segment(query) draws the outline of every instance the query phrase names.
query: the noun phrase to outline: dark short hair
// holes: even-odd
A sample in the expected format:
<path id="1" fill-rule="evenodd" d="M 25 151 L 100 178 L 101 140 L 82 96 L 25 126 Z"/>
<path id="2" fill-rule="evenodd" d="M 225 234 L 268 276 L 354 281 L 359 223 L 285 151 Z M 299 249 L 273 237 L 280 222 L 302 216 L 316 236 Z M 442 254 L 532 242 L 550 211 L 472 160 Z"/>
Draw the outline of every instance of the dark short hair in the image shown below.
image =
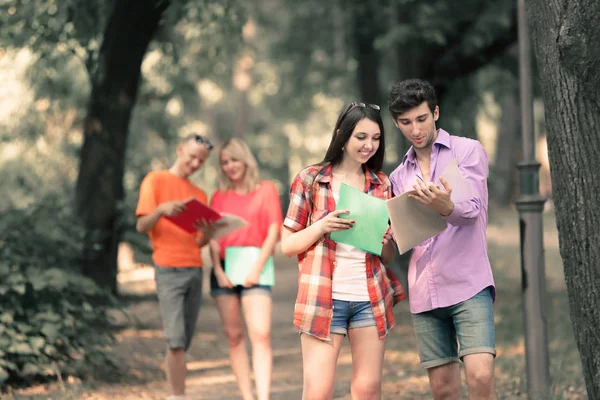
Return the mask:
<path id="1" fill-rule="evenodd" d="M 333 133 L 331 141 L 325 156 L 322 162 L 323 165 L 329 164 L 334 166 L 340 163 L 343 157 L 343 148 L 350 138 L 359 121 L 366 118 L 376 123 L 379 127 L 381 135 L 378 148 L 374 155 L 364 164 L 371 170 L 376 171 L 380 171 L 383 166 L 385 155 L 385 142 L 384 127 L 382 119 L 380 115 L 380 111 L 370 106 L 363 103 L 351 103 L 345 105 L 338 117 Z M 356 104 L 361 104 L 364 106 L 356 106 Z"/>
<path id="2" fill-rule="evenodd" d="M 429 109 L 433 113 L 438 104 L 434 88 L 428 81 L 417 79 L 409 79 L 395 83 L 392 87 L 388 99 L 388 108 L 394 120 L 400 115 L 415 107 L 420 106 L 423 102 L 427 102 Z"/>

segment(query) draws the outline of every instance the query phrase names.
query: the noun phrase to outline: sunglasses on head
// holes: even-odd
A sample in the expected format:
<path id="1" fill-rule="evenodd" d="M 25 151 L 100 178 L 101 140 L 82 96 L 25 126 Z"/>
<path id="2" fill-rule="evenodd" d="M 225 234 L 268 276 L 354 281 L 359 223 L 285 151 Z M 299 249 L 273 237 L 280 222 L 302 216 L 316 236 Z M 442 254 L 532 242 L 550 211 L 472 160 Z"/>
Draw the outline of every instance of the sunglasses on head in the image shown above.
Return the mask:
<path id="1" fill-rule="evenodd" d="M 207 139 L 202 136 L 196 134 L 195 136 L 194 134 L 194 139 L 197 143 L 202 144 L 206 145 L 205 146 L 208 150 L 212 150 L 214 147 L 212 143 Z"/>
<path id="2" fill-rule="evenodd" d="M 344 114 L 342 118 L 343 118 L 351 111 L 356 108 L 366 108 L 368 107 L 373 109 L 379 113 L 380 111 L 380 106 L 375 104 L 368 104 L 361 102 L 353 102 L 349 104 L 351 105 L 348 109 Z"/>
<path id="3" fill-rule="evenodd" d="M 379 112 L 380 110 L 380 106 L 375 104 L 368 104 L 361 102 L 352 102 L 351 105 L 350 110 L 349 108 L 348 112 L 355 108 L 364 108 L 368 107 L 373 109 Z"/>

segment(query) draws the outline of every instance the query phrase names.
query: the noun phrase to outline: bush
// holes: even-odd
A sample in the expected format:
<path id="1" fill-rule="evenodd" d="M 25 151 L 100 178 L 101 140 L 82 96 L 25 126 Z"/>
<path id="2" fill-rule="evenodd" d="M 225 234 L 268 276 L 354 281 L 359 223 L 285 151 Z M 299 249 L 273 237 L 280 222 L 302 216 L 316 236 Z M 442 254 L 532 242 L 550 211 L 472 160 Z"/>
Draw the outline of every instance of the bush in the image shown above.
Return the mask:
<path id="1" fill-rule="evenodd" d="M 81 253 L 82 233 L 69 209 L 58 196 L 51 196 L 25 210 L 13 209 L 4 212 L 0 222 L 0 386 L 12 383 L 27 383 L 48 379 L 59 374 L 82 376 L 97 369 L 115 366 L 108 347 L 113 341 L 106 310 L 115 303 L 113 299 L 93 282 L 78 272 L 78 257 Z"/>

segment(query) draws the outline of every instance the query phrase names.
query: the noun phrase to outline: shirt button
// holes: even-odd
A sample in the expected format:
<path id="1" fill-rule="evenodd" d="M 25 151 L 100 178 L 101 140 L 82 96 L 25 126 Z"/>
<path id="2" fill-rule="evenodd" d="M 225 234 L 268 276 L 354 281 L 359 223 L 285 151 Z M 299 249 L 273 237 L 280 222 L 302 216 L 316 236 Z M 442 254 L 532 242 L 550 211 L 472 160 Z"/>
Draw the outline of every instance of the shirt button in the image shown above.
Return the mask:
<path id="1" fill-rule="evenodd" d="M 333 263 L 334 267 L 336 264 L 335 260 Z"/>

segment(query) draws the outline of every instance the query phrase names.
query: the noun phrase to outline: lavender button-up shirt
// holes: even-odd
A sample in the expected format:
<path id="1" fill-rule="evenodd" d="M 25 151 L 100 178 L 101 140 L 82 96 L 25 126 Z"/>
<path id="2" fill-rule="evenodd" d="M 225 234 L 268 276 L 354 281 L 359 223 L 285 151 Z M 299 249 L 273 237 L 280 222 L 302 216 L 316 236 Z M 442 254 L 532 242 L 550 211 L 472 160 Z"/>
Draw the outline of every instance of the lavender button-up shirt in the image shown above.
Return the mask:
<path id="1" fill-rule="evenodd" d="M 438 183 L 441 175 L 446 167 L 453 159 L 457 159 L 460 174 L 472 184 L 472 198 L 468 201 L 454 203 L 454 211 L 445 218 L 449 226 L 442 232 L 415 247 L 410 261 L 408 275 L 410 310 L 414 314 L 454 305 L 472 297 L 485 288 L 491 286 L 492 296 L 495 300 L 495 289 L 491 267 L 487 253 L 487 243 L 486 236 L 488 196 L 487 182 L 488 170 L 488 157 L 483 147 L 478 141 L 462 137 L 452 136 L 440 128 L 432 148 L 430 169 L 432 182 Z M 412 190 L 418 178 L 424 179 L 417 162 L 415 150 L 411 147 L 403 158 L 402 162 L 389 176 L 396 195 Z"/>

